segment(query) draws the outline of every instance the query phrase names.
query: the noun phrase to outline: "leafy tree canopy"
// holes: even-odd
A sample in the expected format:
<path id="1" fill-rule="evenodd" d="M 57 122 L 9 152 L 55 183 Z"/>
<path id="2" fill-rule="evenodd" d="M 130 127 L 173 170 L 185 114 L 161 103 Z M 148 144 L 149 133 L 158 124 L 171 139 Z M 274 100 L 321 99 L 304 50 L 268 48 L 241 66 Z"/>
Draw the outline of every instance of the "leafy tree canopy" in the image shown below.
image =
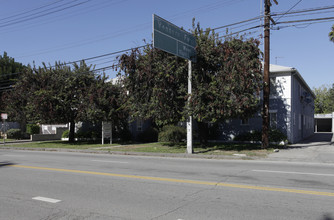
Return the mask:
<path id="1" fill-rule="evenodd" d="M 14 58 L 8 56 L 6 52 L 4 52 L 2 56 L 0 54 L 0 100 L 3 93 L 8 90 L 15 84 L 15 80 L 19 77 L 20 73 L 26 68 L 22 63 L 16 62 Z M 3 105 L 0 105 L 0 110 L 3 111 Z"/>
<path id="2" fill-rule="evenodd" d="M 334 83 L 331 87 L 324 85 L 318 88 L 313 88 L 313 91 L 316 96 L 315 103 L 315 112 L 316 114 L 329 113 L 334 112 Z"/>
<path id="3" fill-rule="evenodd" d="M 190 101 L 190 109 L 186 104 L 188 99 L 187 88 L 188 66 L 185 60 L 153 48 L 149 44 L 142 50 L 137 49 L 128 54 L 124 54 L 119 58 L 120 74 L 122 75 L 124 88 L 127 92 L 126 98 L 131 114 L 136 117 L 151 118 L 159 125 L 169 124 L 183 120 L 191 113 L 196 121 L 213 122 L 234 117 L 249 117 L 258 110 L 259 93 L 262 84 L 261 63 L 259 58 L 261 54 L 258 47 L 259 42 L 253 39 L 247 40 L 240 38 L 231 38 L 224 41 L 220 40 L 215 32 L 209 29 L 205 31 L 198 26 L 193 25 L 193 32 L 196 37 L 197 45 L 197 61 L 193 66 L 192 72 L 193 78 L 193 92 Z"/>
<path id="4" fill-rule="evenodd" d="M 56 63 L 53 67 L 44 65 L 38 68 L 27 68 L 24 72 L 13 89 L 4 96 L 7 106 L 9 112 L 20 121 L 24 120 L 28 121 L 44 123 L 71 123 L 69 137 L 70 141 L 74 141 L 74 126 L 75 122 L 89 120 L 111 120 L 120 116 L 115 114 L 119 107 L 118 102 L 119 90 L 110 83 L 106 83 L 107 78 L 104 76 L 97 76 L 93 71 L 91 66 L 87 66 L 83 61 L 79 64 L 74 64 L 70 67 L 60 63 Z"/>
<path id="5" fill-rule="evenodd" d="M 329 34 L 330 41 L 334 42 L 334 25 L 333 25 Z"/>

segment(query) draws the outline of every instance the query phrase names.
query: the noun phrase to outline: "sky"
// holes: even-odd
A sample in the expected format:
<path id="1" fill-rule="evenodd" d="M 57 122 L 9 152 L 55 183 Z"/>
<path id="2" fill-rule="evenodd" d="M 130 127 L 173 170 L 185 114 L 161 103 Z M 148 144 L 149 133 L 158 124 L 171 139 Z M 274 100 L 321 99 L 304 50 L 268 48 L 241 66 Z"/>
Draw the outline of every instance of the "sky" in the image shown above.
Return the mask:
<path id="1" fill-rule="evenodd" d="M 152 41 L 152 14 L 155 14 L 187 30 L 191 30 L 193 17 L 204 28 L 215 28 L 243 21 L 263 15 L 263 0 L 138 0 L 0 0 L 0 50 L 1 56 L 5 50 L 9 56 L 26 65 L 35 63 L 39 67 L 43 62 L 52 65 L 57 61 L 64 62 L 70 62 L 120 51 L 131 48 L 141 46 Z M 334 84 L 334 43 L 329 41 L 328 33 L 334 23 L 333 19 L 320 22 L 284 23 L 272 26 L 270 42 L 271 52 L 271 63 L 296 68 L 311 88 Z M 283 14 L 272 18 L 277 22 L 334 17 L 334 8 L 306 13 L 290 14 L 288 13 L 305 9 L 315 9 L 327 6 L 334 6 L 334 0 L 278 0 L 278 6 L 273 2 L 271 9 L 272 15 L 279 13 Z M 113 65 L 117 54 L 88 60 L 87 64 L 94 64 L 96 69 Z M 259 19 L 229 27 L 231 32 L 235 32 L 260 25 L 264 21 Z M 262 43 L 260 47 L 263 52 L 263 28 L 258 27 L 244 32 L 246 37 L 252 37 L 260 39 Z M 215 30 L 222 36 L 226 35 L 226 28 Z M 110 77 L 115 77 L 115 71 L 105 70 Z"/>

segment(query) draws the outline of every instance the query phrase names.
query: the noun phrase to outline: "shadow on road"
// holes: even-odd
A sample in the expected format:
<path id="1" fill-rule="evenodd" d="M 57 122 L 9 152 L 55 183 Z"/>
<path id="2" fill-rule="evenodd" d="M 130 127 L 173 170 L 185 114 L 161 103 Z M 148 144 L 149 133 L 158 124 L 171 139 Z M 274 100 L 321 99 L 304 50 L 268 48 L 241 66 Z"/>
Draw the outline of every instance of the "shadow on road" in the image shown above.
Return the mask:
<path id="1" fill-rule="evenodd" d="M 3 161 L 5 162 L 0 162 L 0 168 L 8 166 L 15 165 L 15 163 L 9 162 L 7 161 Z"/>
<path id="2" fill-rule="evenodd" d="M 334 219 L 330 214 L 326 214 L 319 220 L 334 220 Z"/>

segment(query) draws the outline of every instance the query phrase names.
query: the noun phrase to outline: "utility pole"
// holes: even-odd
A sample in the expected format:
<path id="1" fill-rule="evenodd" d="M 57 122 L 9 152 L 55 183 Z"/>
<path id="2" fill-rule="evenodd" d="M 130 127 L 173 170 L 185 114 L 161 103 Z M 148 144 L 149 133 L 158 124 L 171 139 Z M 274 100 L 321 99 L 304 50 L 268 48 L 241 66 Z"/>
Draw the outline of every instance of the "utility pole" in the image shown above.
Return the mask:
<path id="1" fill-rule="evenodd" d="M 263 86 L 263 98 L 262 127 L 262 148 L 267 148 L 269 144 L 268 136 L 269 130 L 269 105 L 270 85 L 269 73 L 270 67 L 269 69 L 270 63 L 270 20 L 274 21 L 271 19 L 270 14 L 270 10 L 271 4 L 270 0 L 264 0 L 265 15 L 264 32 L 264 65 Z M 277 4 L 278 4 L 276 0 L 272 0 Z"/>

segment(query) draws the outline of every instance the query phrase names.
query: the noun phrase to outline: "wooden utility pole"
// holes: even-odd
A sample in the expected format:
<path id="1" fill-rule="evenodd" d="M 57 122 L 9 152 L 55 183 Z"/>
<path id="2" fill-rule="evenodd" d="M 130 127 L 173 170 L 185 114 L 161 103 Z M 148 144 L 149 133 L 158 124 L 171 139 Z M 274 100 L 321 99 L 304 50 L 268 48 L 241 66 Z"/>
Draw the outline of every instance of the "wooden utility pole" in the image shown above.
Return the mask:
<path id="1" fill-rule="evenodd" d="M 264 32 L 264 59 L 263 92 L 263 108 L 262 117 L 263 121 L 262 126 L 262 148 L 267 148 L 269 144 L 268 136 L 269 130 L 269 106 L 270 86 L 270 82 L 269 75 L 270 67 L 269 69 L 270 63 L 270 20 L 274 21 L 271 19 L 270 14 L 270 10 L 271 4 L 270 0 L 264 0 L 265 15 Z M 277 4 L 278 4 L 276 0 L 273 1 Z"/>

